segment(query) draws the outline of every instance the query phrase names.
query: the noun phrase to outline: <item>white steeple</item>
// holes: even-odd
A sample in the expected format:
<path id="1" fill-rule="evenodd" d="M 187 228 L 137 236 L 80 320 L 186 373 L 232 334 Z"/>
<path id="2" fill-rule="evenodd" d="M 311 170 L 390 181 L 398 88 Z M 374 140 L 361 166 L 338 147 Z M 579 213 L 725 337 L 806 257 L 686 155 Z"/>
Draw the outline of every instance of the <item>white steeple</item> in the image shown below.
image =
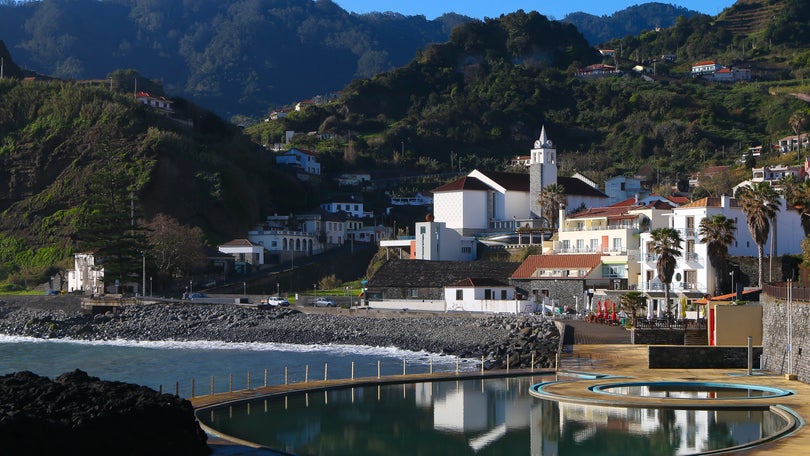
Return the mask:
<path id="1" fill-rule="evenodd" d="M 539 196 L 543 189 L 549 185 L 557 183 L 557 173 L 556 152 L 547 136 L 544 125 L 542 127 L 539 139 L 535 141 L 534 146 L 530 153 L 531 158 L 529 166 L 530 184 L 530 194 L 531 204 L 530 211 L 534 217 L 541 217 L 541 208 L 538 202 Z"/>

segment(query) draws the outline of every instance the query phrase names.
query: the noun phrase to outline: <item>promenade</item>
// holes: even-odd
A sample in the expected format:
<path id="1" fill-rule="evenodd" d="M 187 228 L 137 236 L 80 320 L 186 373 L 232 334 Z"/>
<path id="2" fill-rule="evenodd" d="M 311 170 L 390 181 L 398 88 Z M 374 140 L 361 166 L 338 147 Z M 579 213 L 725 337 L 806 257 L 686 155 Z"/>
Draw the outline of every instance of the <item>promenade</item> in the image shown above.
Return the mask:
<path id="1" fill-rule="evenodd" d="M 648 346 L 629 345 L 629 333 L 622 328 L 575 321 L 568 323 L 575 327 L 575 343 L 573 353 L 562 356 L 559 370 L 600 374 L 625 378 L 617 379 L 585 379 L 553 385 L 545 389 L 557 395 L 574 398 L 575 402 L 592 400 L 605 401 L 605 395 L 597 396 L 587 388 L 595 383 L 601 384 L 622 381 L 706 382 L 733 383 L 782 389 L 793 391 L 793 396 L 754 399 L 758 405 L 782 405 L 791 409 L 804 419 L 810 418 L 810 385 L 794 380 L 787 380 L 784 376 L 758 371 L 750 377 L 745 369 L 648 369 Z M 191 399 L 195 407 L 302 389 L 319 389 L 374 380 L 370 379 L 318 381 L 305 384 L 280 385 L 248 391 L 218 394 L 214 396 L 204 396 Z M 787 455 L 810 454 L 810 429 L 802 426 L 790 436 L 735 454 L 758 455 Z M 618 406 L 631 406 L 641 402 L 648 406 L 665 405 L 663 399 L 614 396 L 609 400 Z M 446 374 L 397 376 L 383 377 L 385 382 L 416 381 L 428 378 L 448 377 Z M 234 453 L 222 453 L 217 447 L 225 442 L 214 439 L 215 454 L 258 454 L 247 448 L 230 447 Z M 678 404 L 709 407 L 713 401 L 704 399 L 692 400 L 684 399 Z M 464 372 L 461 376 L 503 376 L 505 371 Z M 509 374 L 530 373 L 526 370 L 521 371 L 512 370 Z M 750 401 L 740 401 L 740 405 L 751 405 Z M 724 405 L 736 405 L 723 400 Z M 588 341 L 601 343 L 583 343 Z"/>

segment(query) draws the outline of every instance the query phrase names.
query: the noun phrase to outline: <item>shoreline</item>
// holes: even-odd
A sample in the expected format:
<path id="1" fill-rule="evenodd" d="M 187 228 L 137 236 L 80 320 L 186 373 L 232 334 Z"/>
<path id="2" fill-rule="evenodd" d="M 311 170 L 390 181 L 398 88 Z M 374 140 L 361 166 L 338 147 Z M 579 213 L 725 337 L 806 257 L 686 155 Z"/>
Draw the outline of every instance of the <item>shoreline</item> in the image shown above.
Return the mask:
<path id="1" fill-rule="evenodd" d="M 318 312 L 305 313 L 295 308 L 261 310 L 225 304 L 134 305 L 125 307 L 120 312 L 92 316 L 69 305 L 62 306 L 56 301 L 37 297 L 28 302 L 13 301 L 0 303 L 0 333 L 12 336 L 83 341 L 102 341 L 117 340 L 163 342 L 273 343 L 299 345 L 321 345 L 328 344 L 383 348 L 391 347 L 402 350 L 479 359 L 484 356 L 487 369 L 506 367 L 529 367 L 527 360 L 535 359 L 535 367 L 549 367 L 553 363 L 559 344 L 559 334 L 554 323 L 537 316 L 489 315 L 464 316 L 424 315 L 409 314 L 396 316 Z"/>

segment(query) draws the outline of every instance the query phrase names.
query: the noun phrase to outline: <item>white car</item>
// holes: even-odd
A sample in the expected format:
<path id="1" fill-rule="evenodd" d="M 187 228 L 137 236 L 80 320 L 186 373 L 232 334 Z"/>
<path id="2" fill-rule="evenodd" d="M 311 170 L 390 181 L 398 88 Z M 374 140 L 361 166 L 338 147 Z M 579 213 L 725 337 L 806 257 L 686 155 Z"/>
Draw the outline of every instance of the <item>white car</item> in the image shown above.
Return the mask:
<path id="1" fill-rule="evenodd" d="M 314 306 L 317 307 L 335 307 L 335 303 L 330 299 L 325 297 L 320 297 L 315 300 Z"/>
<path id="2" fill-rule="evenodd" d="M 291 304 L 287 300 L 278 296 L 271 296 L 267 298 L 267 304 L 273 307 L 280 306 L 288 306 Z"/>

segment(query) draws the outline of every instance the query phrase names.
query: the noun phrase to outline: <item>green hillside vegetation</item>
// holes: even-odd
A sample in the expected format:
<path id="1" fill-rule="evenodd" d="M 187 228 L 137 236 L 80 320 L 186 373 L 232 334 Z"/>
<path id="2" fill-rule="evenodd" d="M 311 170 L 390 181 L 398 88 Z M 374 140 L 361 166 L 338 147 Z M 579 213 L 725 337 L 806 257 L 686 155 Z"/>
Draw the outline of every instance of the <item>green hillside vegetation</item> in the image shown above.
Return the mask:
<path id="1" fill-rule="evenodd" d="M 654 182 L 673 184 L 708 165 L 734 163 L 748 147 L 764 144 L 793 133 L 788 119 L 794 112 L 807 110 L 807 104 L 791 94 L 802 89 L 796 84 L 808 65 L 802 58 L 807 42 L 782 30 L 807 22 L 810 15 L 800 1 L 768 2 L 768 6 L 781 5 L 781 13 L 766 29 L 752 30 L 743 37 L 733 35 L 707 15 L 679 19 L 674 27 L 616 41 L 615 48 L 640 60 L 619 60 L 626 75 L 586 81 L 574 76 L 577 69 L 603 60 L 572 26 L 546 20 L 542 15 L 522 11 L 496 19 L 464 24 L 454 30 L 448 43 L 429 46 L 404 68 L 355 81 L 344 90 L 342 101 L 248 129 L 256 141 L 276 141 L 284 130 L 319 131 L 344 139 L 319 142 L 309 137 L 304 144 L 327 155 L 347 158 L 349 163 L 361 161 L 363 167 L 394 163 L 431 171 L 505 167 L 512 156 L 526 154 L 544 124 L 560 152 L 562 172 L 584 171 L 597 181 L 618 174 L 645 174 Z M 693 62 L 712 58 L 725 65 L 736 65 L 738 60 L 724 61 L 736 52 L 735 44 L 742 40 L 768 40 L 768 48 L 745 45 L 748 61 L 768 68 L 768 72 L 753 71 L 773 79 L 735 84 L 712 83 L 689 76 Z M 634 74 L 632 67 L 650 58 L 677 51 L 677 61 L 669 68 L 660 64 L 657 82 L 649 82 Z M 726 21 L 733 17 L 733 10 L 724 16 Z"/>
<path id="2" fill-rule="evenodd" d="M 300 209 L 307 197 L 292 200 L 278 196 L 293 191 L 305 196 L 307 192 L 295 179 L 278 172 L 273 166 L 272 157 L 245 138 L 237 128 L 184 100 L 178 100 L 173 104 L 178 116 L 195 122 L 192 128 L 137 104 L 130 95 L 110 91 L 107 86 L 92 86 L 61 82 L 27 82 L 5 79 L 0 81 L 0 272 L 0 279 L 19 282 L 39 281 L 68 265 L 71 252 L 97 249 L 90 238 L 81 234 L 101 222 L 108 223 L 123 212 L 123 226 L 113 227 L 119 235 L 126 230 L 132 211 L 140 228 L 161 213 L 189 226 L 202 227 L 210 244 L 230 239 L 272 211 L 291 211 Z M 140 260 L 139 252 L 126 252 Z"/>
<path id="3" fill-rule="evenodd" d="M 196 0 L 192 2 L 141 0 L 50 0 L 16 2 L 0 1 L 0 39 L 5 40 L 21 67 L 63 79 L 100 78 L 118 68 L 135 68 L 142 74 L 161 80 L 169 94 L 186 97 L 223 115 L 245 114 L 257 117 L 265 114 L 270 107 L 338 90 L 355 77 L 365 77 L 405 64 L 418 49 L 429 43 L 446 41 L 452 26 L 469 19 L 452 13 L 430 21 L 423 16 L 404 16 L 396 14 L 351 15 L 330 0 Z"/>
<path id="4" fill-rule="evenodd" d="M 616 38 L 639 35 L 644 31 L 673 26 L 679 17 L 689 18 L 699 13 L 674 5 L 654 2 L 631 6 L 608 16 L 597 16 L 583 12 L 577 12 L 566 15 L 563 21 L 573 24 L 591 44 L 595 45 L 609 41 Z"/>

